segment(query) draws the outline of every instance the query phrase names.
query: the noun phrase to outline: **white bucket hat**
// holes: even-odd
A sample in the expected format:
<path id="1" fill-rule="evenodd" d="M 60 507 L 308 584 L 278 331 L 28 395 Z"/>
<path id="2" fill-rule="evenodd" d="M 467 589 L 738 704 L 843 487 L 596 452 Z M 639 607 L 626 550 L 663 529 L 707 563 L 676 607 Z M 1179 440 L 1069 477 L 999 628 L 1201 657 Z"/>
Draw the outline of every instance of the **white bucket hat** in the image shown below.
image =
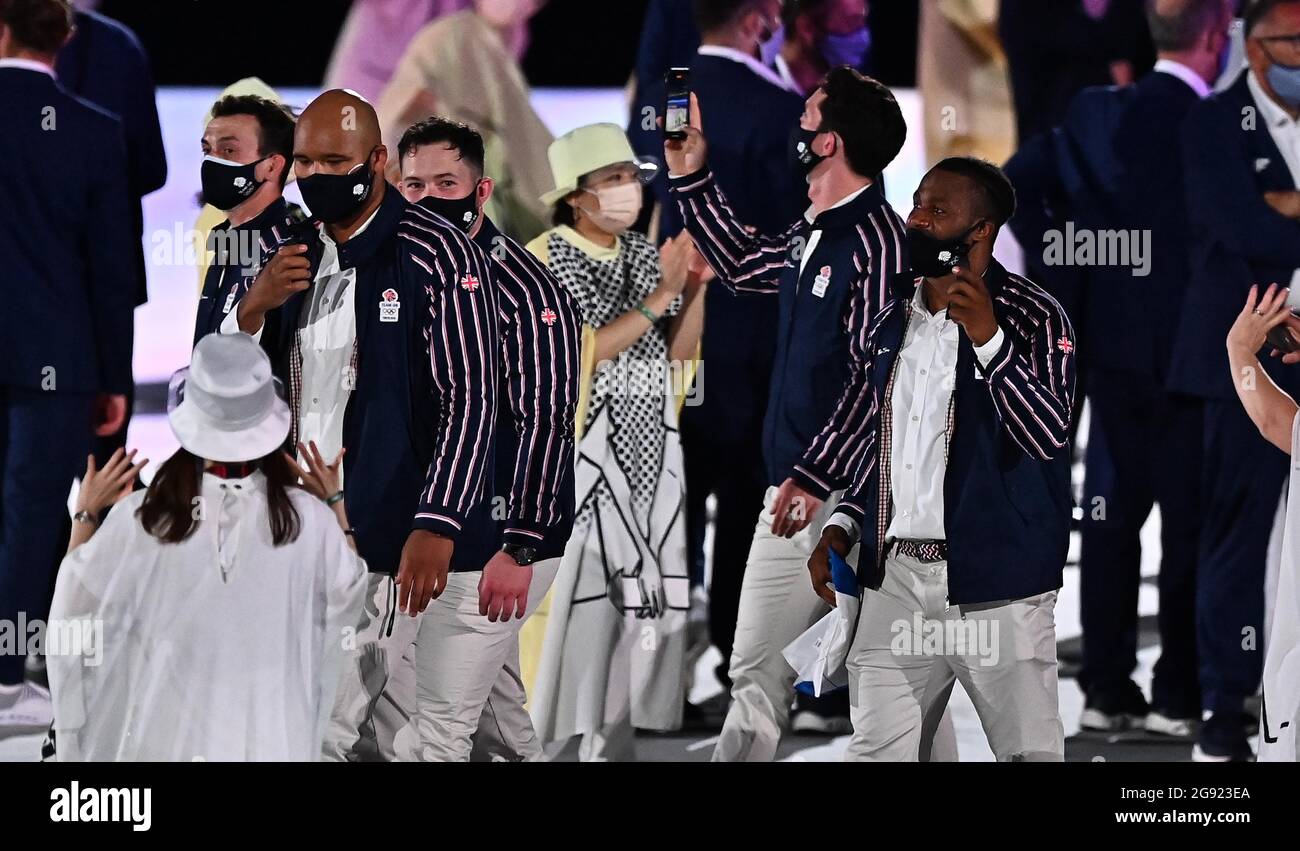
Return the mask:
<path id="1" fill-rule="evenodd" d="M 597 123 L 577 128 L 555 139 L 548 148 L 548 158 L 556 188 L 542 195 L 539 199 L 549 207 L 576 190 L 582 177 L 606 166 L 624 162 L 636 165 L 641 183 L 649 183 L 659 171 L 659 165 L 652 160 L 636 157 L 622 127 L 612 123 Z"/>
<path id="2" fill-rule="evenodd" d="M 182 447 L 197 456 L 214 462 L 233 463 L 258 459 L 272 452 L 285 441 L 290 429 L 290 411 L 283 397 L 283 386 L 272 376 L 270 361 L 258 344 L 249 335 L 213 333 L 201 338 L 194 350 L 190 366 L 175 372 L 169 385 L 168 418 L 172 430 Z"/>

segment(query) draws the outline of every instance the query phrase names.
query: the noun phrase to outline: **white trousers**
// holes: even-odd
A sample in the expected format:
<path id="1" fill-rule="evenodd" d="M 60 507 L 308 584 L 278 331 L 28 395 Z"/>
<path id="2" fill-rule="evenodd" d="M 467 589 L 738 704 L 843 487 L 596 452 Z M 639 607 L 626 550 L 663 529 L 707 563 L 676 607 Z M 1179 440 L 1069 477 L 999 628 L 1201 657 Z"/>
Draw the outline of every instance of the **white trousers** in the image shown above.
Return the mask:
<path id="1" fill-rule="evenodd" d="M 525 704 L 526 697 L 519 669 L 518 631 L 547 593 L 560 563 L 558 558 L 535 563 L 525 618 L 493 623 L 478 611 L 478 584 L 482 572 L 450 573 L 446 590 L 420 615 L 409 617 L 396 610 L 396 587 L 388 575 L 372 574 L 367 602 L 350 657 L 346 662 L 323 750 L 324 760 L 379 761 L 465 761 L 473 759 L 518 761 L 542 758 Z"/>
<path id="2" fill-rule="evenodd" d="M 796 674 L 782 655 L 783 648 L 823 617 L 830 608 L 813 590 L 807 568 L 808 559 L 840 494 L 833 494 L 809 524 L 789 540 L 772 534 L 772 505 L 778 489 L 769 487 L 758 519 L 742 584 L 735 637 L 729 670 L 732 699 L 718 743 L 711 758 L 715 761 L 773 761 L 788 718 Z"/>
<path id="3" fill-rule="evenodd" d="M 948 605 L 946 562 L 928 563 L 890 554 L 881 589 L 864 593 L 859 625 L 847 659 L 853 732 L 846 761 L 917 761 L 945 709 L 954 683 L 959 680 L 974 704 L 993 753 L 999 761 L 1063 761 L 1063 731 L 1058 704 L 1054 591 L 1021 600 L 961 607 Z"/>

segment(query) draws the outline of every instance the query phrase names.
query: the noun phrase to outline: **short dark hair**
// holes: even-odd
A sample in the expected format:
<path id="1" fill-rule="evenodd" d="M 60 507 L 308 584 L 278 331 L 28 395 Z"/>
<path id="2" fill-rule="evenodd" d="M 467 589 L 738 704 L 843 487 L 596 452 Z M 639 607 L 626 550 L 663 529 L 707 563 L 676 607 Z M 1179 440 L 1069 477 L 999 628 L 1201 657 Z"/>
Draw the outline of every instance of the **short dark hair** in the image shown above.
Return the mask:
<path id="1" fill-rule="evenodd" d="M 1300 0 L 1247 0 L 1247 4 L 1243 12 L 1245 35 L 1251 35 L 1256 26 L 1275 9 L 1282 6 L 1300 2 Z"/>
<path id="2" fill-rule="evenodd" d="M 1192 48 L 1203 34 L 1213 27 L 1223 26 L 1226 35 L 1226 5 L 1224 0 L 1183 0 L 1161 14 L 1158 8 L 1162 0 L 1146 0 L 1146 16 L 1149 29 L 1156 49 L 1160 51 L 1180 51 Z"/>
<path id="3" fill-rule="evenodd" d="M 990 162 L 976 157 L 958 156 L 944 159 L 937 163 L 930 171 L 943 171 L 963 176 L 971 180 L 977 187 L 977 203 L 979 215 L 991 219 L 1000 227 L 1010 219 L 1016 209 L 1016 200 L 1014 188 L 1002 169 Z"/>
<path id="4" fill-rule="evenodd" d="M 881 83 L 844 64 L 831 70 L 821 88 L 826 96 L 820 107 L 821 117 L 820 131 L 834 131 L 842 138 L 849 166 L 862 177 L 875 177 L 897 156 L 906 139 L 907 126 L 893 93 Z"/>
<path id="5" fill-rule="evenodd" d="M 23 47 L 44 54 L 56 54 L 66 41 L 74 26 L 74 12 L 70 3 L 65 0 L 0 0 L 0 22 L 10 29 L 14 40 Z"/>
<path id="6" fill-rule="evenodd" d="M 410 151 L 425 145 L 444 142 L 459 152 L 460 158 L 469 164 L 479 177 L 483 176 L 485 165 L 485 146 L 481 134 L 469 125 L 439 116 L 433 116 L 415 123 L 406 129 L 398 144 L 399 160 L 405 158 Z"/>
<path id="7" fill-rule="evenodd" d="M 692 0 L 692 8 L 696 27 L 701 34 L 708 34 L 731 24 L 740 15 L 756 5 L 759 0 Z"/>
<path id="8" fill-rule="evenodd" d="M 280 177 L 281 186 L 285 184 L 292 161 L 296 119 L 291 109 L 270 99 L 251 94 L 247 95 L 228 95 L 219 99 L 212 108 L 212 118 L 245 115 L 253 117 L 258 125 L 258 154 L 263 158 L 279 153 L 286 162 Z"/>

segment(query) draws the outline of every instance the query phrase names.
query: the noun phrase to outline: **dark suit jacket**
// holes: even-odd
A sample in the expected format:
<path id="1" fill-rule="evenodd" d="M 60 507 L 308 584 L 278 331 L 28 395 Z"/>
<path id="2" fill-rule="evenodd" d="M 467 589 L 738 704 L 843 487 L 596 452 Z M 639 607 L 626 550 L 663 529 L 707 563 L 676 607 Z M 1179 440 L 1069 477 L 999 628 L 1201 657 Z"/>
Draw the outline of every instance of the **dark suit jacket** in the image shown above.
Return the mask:
<path id="1" fill-rule="evenodd" d="M 1007 56 L 1020 140 L 1026 140 L 1060 123 L 1073 97 L 1086 87 L 1111 83 L 1110 62 L 1117 59 L 1132 62 L 1138 74 L 1144 73 L 1154 61 L 1140 0 L 1113 0 L 1104 18 L 1094 21 L 1085 14 L 1080 0 L 1001 0 L 998 30 Z"/>
<path id="2" fill-rule="evenodd" d="M 167 167 L 149 59 L 135 34 L 123 24 L 94 12 L 80 11 L 76 13 L 76 32 L 60 52 L 56 64 L 56 72 L 60 82 L 72 93 L 116 115 L 121 120 L 126 142 L 130 190 L 136 201 L 132 208 L 132 223 L 138 244 L 143 236 L 143 216 L 139 199 L 163 186 L 167 175 Z M 136 304 L 143 304 L 147 299 L 143 246 L 136 250 L 137 267 Z"/>
<path id="3" fill-rule="evenodd" d="M 1162 383 L 1167 376 L 1172 349 L 1188 286 L 1190 239 L 1182 155 L 1182 122 L 1201 99 L 1191 87 L 1173 75 L 1153 72 L 1140 80 L 1119 121 L 1114 140 L 1114 155 L 1120 167 L 1115 206 L 1118 228 L 1150 235 L 1149 254 L 1144 263 L 1150 274 L 1134 276 L 1131 269 L 1113 268 L 1103 270 L 1088 319 L 1097 332 L 1090 361 L 1106 368 L 1148 376 Z"/>
<path id="4" fill-rule="evenodd" d="M 1169 378 L 1170 388 L 1204 398 L 1232 399 L 1234 394 L 1225 347 L 1225 338 L 1253 283 L 1289 285 L 1294 270 L 1300 267 L 1300 223 L 1276 213 L 1264 200 L 1263 192 L 1296 189 L 1294 180 L 1248 87 L 1246 70 L 1230 88 L 1192 107 L 1183 126 L 1187 202 L 1190 222 L 1190 281 L 1175 343 Z M 1295 370 L 1264 357 L 1264 367 L 1288 393 L 1300 389 Z"/>
<path id="5" fill-rule="evenodd" d="M 60 391 L 125 393 L 130 390 L 135 276 L 126 159 L 121 126 L 115 117 L 65 91 L 52 77 L 39 71 L 0 67 L 0 110 L 5 126 L 0 135 L 0 266 L 0 384 Z"/>
<path id="6" fill-rule="evenodd" d="M 727 58 L 696 54 L 691 65 L 691 87 L 699 103 L 709 147 L 709 161 L 715 177 L 740 221 L 769 236 L 781 233 L 807 208 L 806 185 L 788 161 L 788 139 L 803 109 L 803 98 L 759 77 L 745 65 Z M 711 286 L 705 297 L 706 322 L 701 349 L 704 362 L 702 404 L 685 409 L 683 417 L 708 421 L 705 430 L 721 446 L 751 443 L 757 447 L 768 398 L 776 340 L 778 300 L 735 294 L 721 286 Z M 667 237 L 682 230 L 680 210 L 669 198 L 666 174 L 653 185 L 661 210 L 660 236 Z M 654 136 L 662 156 L 662 136 L 656 128 Z"/>
<path id="7" fill-rule="evenodd" d="M 1080 363 L 1090 364 L 1094 353 L 1093 338 L 1105 329 L 1105 316 L 1098 317 L 1096 278 L 1104 269 L 1047 261 L 1047 239 L 1055 234 L 1062 240 L 1072 232 L 1117 227 L 1115 201 L 1121 169 L 1114 151 L 1113 140 L 1126 106 L 1136 94 L 1134 88 L 1092 87 L 1077 94 L 1061 124 L 1026 141 L 1004 168 L 1017 193 L 1017 209 L 1009 225 L 1024 250 L 1027 269 L 1065 309 L 1080 340 Z"/>

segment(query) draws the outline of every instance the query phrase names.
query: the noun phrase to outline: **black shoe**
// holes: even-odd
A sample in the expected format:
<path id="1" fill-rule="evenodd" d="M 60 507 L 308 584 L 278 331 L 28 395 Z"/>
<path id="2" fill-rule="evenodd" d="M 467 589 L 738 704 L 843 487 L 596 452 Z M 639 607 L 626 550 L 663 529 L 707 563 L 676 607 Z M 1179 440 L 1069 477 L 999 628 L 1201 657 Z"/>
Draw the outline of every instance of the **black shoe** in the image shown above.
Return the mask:
<path id="1" fill-rule="evenodd" d="M 1081 729 L 1102 732 L 1115 732 L 1142 727 L 1150 711 L 1150 707 L 1136 684 L 1129 680 L 1121 688 L 1108 690 L 1095 687 L 1088 691 L 1080 723 Z"/>
<path id="2" fill-rule="evenodd" d="M 1218 712 L 1211 715 L 1201 728 L 1197 743 L 1193 751 L 1193 760 L 1199 762 L 1248 762 L 1255 759 L 1250 747 L 1246 731 L 1248 717 L 1241 713 L 1230 713 Z"/>

